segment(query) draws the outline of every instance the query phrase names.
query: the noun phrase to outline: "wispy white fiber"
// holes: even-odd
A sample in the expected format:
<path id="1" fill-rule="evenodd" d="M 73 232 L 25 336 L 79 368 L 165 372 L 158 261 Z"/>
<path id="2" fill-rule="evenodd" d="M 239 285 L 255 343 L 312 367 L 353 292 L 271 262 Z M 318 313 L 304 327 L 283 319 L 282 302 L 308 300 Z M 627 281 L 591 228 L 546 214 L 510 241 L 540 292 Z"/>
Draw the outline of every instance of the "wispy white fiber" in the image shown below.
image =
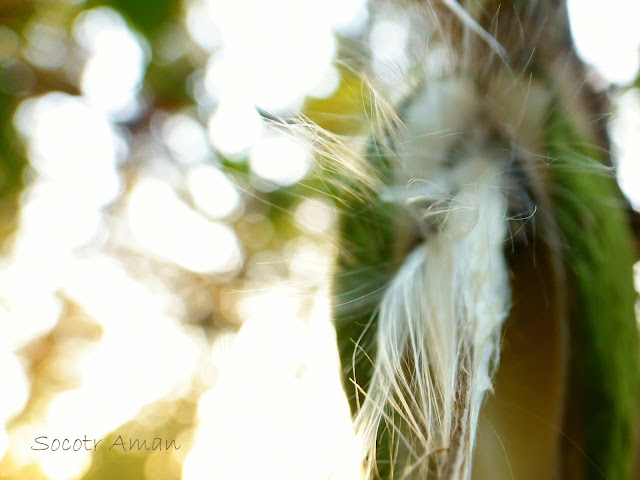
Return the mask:
<path id="1" fill-rule="evenodd" d="M 446 212 L 438 211 L 439 227 L 410 253 L 390 283 L 379 306 L 376 356 L 374 374 L 355 422 L 357 432 L 364 442 L 364 455 L 371 471 L 375 470 L 377 441 L 382 430 L 387 427 L 391 444 L 387 460 L 404 466 L 404 471 L 393 473 L 393 478 L 425 478 L 427 470 L 436 471 L 437 478 L 468 479 L 479 410 L 486 392 L 491 389 L 491 377 L 498 360 L 502 325 L 508 313 L 509 303 L 508 271 L 503 253 L 503 243 L 507 237 L 506 212 L 506 195 L 502 186 L 503 177 L 497 165 L 474 158 L 466 170 L 472 178 L 463 184 Z M 415 205 L 433 203 L 437 198 L 425 197 L 421 203 L 413 197 L 397 199 L 406 205 L 410 201 Z M 423 207 L 422 219 L 432 215 L 428 207 Z"/>

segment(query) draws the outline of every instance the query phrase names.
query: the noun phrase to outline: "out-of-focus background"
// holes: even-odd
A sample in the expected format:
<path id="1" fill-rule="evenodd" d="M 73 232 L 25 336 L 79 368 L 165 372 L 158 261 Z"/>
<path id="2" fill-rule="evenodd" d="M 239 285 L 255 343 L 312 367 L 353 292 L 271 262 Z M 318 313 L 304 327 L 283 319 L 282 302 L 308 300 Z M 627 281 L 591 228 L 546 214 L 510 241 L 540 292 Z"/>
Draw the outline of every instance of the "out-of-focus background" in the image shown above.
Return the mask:
<path id="1" fill-rule="evenodd" d="M 407 68 L 407 24 L 392 15 L 370 18 L 366 0 L 302 2 L 295 0 L 0 0 L 0 395 L 0 479 L 118 479 L 357 479 L 359 471 L 346 402 L 339 381 L 334 332 L 329 319 L 328 281 L 332 262 L 336 210 L 307 142 L 273 127 L 272 119 L 302 114 L 335 133 L 348 134 L 367 96 L 350 69 L 363 50 L 372 50 L 372 71 L 391 82 Z M 580 55 L 593 67 L 593 82 L 621 87 L 614 100 L 616 110 L 609 120 L 621 187 L 635 207 L 640 208 L 640 92 L 637 78 L 640 55 L 640 5 L 632 0 L 609 3 L 606 10 L 596 1 L 569 1 L 573 32 Z M 65 451 L 53 441 L 66 439 L 84 447 Z M 104 439 L 94 451 L 91 439 Z"/>

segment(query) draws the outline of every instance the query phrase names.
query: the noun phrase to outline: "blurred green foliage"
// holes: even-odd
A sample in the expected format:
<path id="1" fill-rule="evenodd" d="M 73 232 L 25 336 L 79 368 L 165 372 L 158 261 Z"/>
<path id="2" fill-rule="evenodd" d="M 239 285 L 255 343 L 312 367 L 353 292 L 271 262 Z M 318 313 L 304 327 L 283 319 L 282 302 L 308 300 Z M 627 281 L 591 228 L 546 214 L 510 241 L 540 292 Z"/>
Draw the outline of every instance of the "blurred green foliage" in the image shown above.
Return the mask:
<path id="1" fill-rule="evenodd" d="M 8 237 L 16 229 L 17 219 L 17 213 L 19 209 L 19 198 L 24 184 L 23 175 L 27 162 L 23 154 L 23 147 L 17 140 L 15 130 L 11 127 L 12 119 L 16 104 L 16 99 L 8 95 L 0 82 L 0 123 L 3 127 L 0 133 L 0 253 L 5 250 Z M 0 75 L 6 74 L 6 70 L 1 70 Z M 0 78 L 1 83 L 5 78 Z"/>
<path id="2" fill-rule="evenodd" d="M 179 21 L 181 12 L 182 1 L 178 0 L 138 0 L 134 1 L 126 0 L 114 0 L 104 1 L 92 0 L 86 5 L 90 7 L 102 5 L 111 7 L 121 12 L 132 24 L 137 29 L 149 39 L 153 40 L 159 29 L 164 26 L 173 22 Z"/>

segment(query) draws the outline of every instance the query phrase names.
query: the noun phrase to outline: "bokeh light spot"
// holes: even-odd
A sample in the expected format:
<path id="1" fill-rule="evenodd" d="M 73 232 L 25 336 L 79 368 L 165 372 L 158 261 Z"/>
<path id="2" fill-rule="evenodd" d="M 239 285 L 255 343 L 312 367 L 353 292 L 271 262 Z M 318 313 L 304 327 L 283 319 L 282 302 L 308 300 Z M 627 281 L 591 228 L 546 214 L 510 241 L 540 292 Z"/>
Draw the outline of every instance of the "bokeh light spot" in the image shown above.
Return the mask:
<path id="1" fill-rule="evenodd" d="M 312 156 L 308 145 L 286 135 L 277 133 L 273 133 L 264 137 L 251 149 L 250 162 L 251 170 L 262 179 L 273 182 L 278 185 L 283 186 L 291 185 L 301 180 L 308 172 L 312 163 Z"/>

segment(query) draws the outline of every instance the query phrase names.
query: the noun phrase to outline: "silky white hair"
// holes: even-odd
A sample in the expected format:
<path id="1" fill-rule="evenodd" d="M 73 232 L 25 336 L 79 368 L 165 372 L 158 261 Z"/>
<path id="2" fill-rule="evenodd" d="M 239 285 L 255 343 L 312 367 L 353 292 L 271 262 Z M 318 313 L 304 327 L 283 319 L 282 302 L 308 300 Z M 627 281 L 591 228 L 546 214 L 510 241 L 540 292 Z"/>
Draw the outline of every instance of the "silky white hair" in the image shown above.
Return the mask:
<path id="1" fill-rule="evenodd" d="M 393 221 L 410 219 L 412 240 L 402 239 L 402 229 L 395 229 L 393 255 L 402 257 L 404 245 L 409 250 L 383 291 L 375 313 L 357 343 L 353 359 L 353 381 L 356 394 L 355 431 L 362 444 L 362 458 L 370 478 L 381 464 L 390 465 L 389 478 L 435 478 L 449 480 L 469 480 L 480 410 L 498 366 L 503 326 L 510 309 L 509 272 L 504 250 L 510 235 L 508 205 L 517 186 L 512 171 L 514 157 L 523 152 L 519 167 L 526 171 L 531 152 L 539 151 L 549 96 L 544 86 L 531 77 L 526 85 L 508 68 L 492 73 L 492 83 L 480 88 L 472 70 L 466 72 L 464 58 L 480 51 L 489 53 L 504 68 L 507 54 L 497 40 L 480 26 L 466 9 L 469 2 L 444 1 L 439 4 L 424 1 L 407 13 L 414 34 L 429 38 L 427 51 L 415 70 L 425 75 L 399 102 L 376 93 L 375 86 L 365 82 L 372 97 L 369 136 L 363 136 L 365 143 L 374 142 L 389 162 L 382 181 L 361 181 L 372 178 L 369 162 L 371 151 L 360 156 L 355 149 L 344 149 L 338 137 L 313 136 L 322 153 L 350 176 L 378 193 L 377 201 L 395 205 Z M 356 358 L 364 355 L 371 361 L 373 374 L 367 385 L 357 383 Z M 446 27 L 452 16 L 463 27 L 462 43 L 455 48 L 449 48 Z M 489 68 L 494 60 L 483 62 L 473 58 L 474 68 Z M 471 42 L 485 45 L 485 50 L 466 49 Z M 375 336 L 375 352 L 369 350 L 368 337 Z"/>
<path id="2" fill-rule="evenodd" d="M 414 96 L 404 113 L 405 128 L 398 135 L 394 177 L 391 184 L 381 191 L 380 200 L 395 204 L 400 216 L 405 211 L 421 239 L 411 250 L 385 289 L 377 311 L 376 352 L 372 379 L 366 391 L 356 385 L 363 400 L 355 418 L 356 433 L 363 442 L 363 457 L 369 473 L 376 472 L 382 431 L 387 430 L 390 444 L 388 452 L 392 478 L 423 478 L 466 479 L 470 477 L 472 456 L 480 409 L 486 394 L 492 387 L 492 376 L 498 365 L 502 327 L 510 308 L 510 292 L 504 248 L 509 235 L 508 197 L 511 178 L 507 164 L 510 158 L 501 146 L 493 144 L 488 125 L 477 125 L 483 111 L 471 79 L 459 77 L 426 83 Z M 401 465 L 403 471 L 392 471 Z"/>
<path id="3" fill-rule="evenodd" d="M 406 476 L 416 469 L 423 477 L 425 467 L 431 464 L 426 457 L 442 449 L 447 449 L 447 468 L 460 476 L 441 475 L 445 478 L 468 478 L 479 411 L 486 391 L 491 389 L 491 373 L 497 363 L 502 324 L 508 314 L 509 300 L 508 275 L 502 245 L 507 236 L 506 219 L 506 198 L 502 187 L 503 175 L 490 161 L 476 160 L 469 170 L 478 174 L 476 179 L 463 186 L 455 198 L 455 206 L 447 211 L 438 232 L 413 249 L 391 281 L 381 301 L 378 314 L 377 349 L 374 374 L 364 402 L 355 420 L 356 431 L 363 439 L 370 471 L 376 458 L 376 444 L 381 422 L 385 421 L 409 456 L 403 460 Z M 396 415 L 404 428 L 395 427 Z"/>

